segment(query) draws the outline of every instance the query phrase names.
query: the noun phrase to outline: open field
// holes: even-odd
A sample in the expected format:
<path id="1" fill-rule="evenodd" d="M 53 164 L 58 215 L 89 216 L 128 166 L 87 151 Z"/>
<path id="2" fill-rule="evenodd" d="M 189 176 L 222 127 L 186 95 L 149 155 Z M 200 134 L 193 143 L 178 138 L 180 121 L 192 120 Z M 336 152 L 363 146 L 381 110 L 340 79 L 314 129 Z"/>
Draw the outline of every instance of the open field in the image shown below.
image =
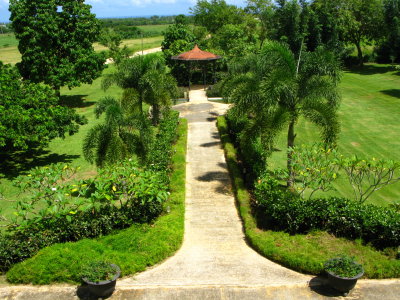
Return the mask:
<path id="1" fill-rule="evenodd" d="M 7 33 L 5 34 L 0 34 L 0 48 L 2 48 L 18 46 L 18 42 L 13 33 Z"/>
<path id="2" fill-rule="evenodd" d="M 143 38 L 143 50 L 159 47 L 161 46 L 161 42 L 163 41 L 163 36 L 156 36 L 158 37 Z M 123 41 L 121 46 L 125 46 L 125 45 L 133 52 L 140 51 L 142 48 L 142 39 L 128 39 L 130 40 L 125 40 Z M 103 51 L 108 49 L 98 43 L 95 43 L 94 46 L 95 51 Z"/>
<path id="3" fill-rule="evenodd" d="M 139 28 L 145 33 L 149 32 L 158 33 L 158 35 L 162 35 L 162 34 L 166 29 L 169 25 L 170 24 L 162 24 L 158 25 L 149 25 L 135 26 Z"/>
<path id="4" fill-rule="evenodd" d="M 0 34 L 0 61 L 6 64 L 15 64 L 21 60 L 21 56 L 19 52 L 17 47 L 18 43 L 13 34 Z M 149 30 L 153 27 L 158 27 L 153 30 L 160 30 L 160 36 L 147 38 L 143 38 L 143 50 L 160 47 L 163 39 L 161 32 L 165 25 L 150 25 L 148 26 L 138 26 L 142 28 L 152 27 L 145 30 Z M 142 48 L 142 39 L 130 39 L 123 41 L 122 46 L 126 46 L 133 52 L 140 51 Z M 103 51 L 108 49 L 98 43 L 95 43 L 94 46 L 95 51 Z"/>
<path id="5" fill-rule="evenodd" d="M 341 125 L 341 132 L 338 143 L 340 152 L 346 156 L 356 155 L 360 157 L 369 158 L 400 160 L 400 141 L 399 137 L 400 127 L 399 117 L 400 113 L 400 77 L 397 71 L 390 65 L 367 64 L 363 69 L 356 69 L 345 72 L 340 85 L 342 96 L 342 102 L 339 114 Z M 317 127 L 301 119 L 296 126 L 296 144 L 319 142 L 319 132 Z M 374 193 L 367 202 L 384 205 L 400 200 L 400 182 L 396 185 L 392 185 Z M 274 153 L 270 162 L 270 168 L 285 167 L 285 132 L 280 136 L 277 148 L 282 150 Z M 329 192 L 332 194 L 352 198 L 353 196 L 351 187 L 348 183 L 346 178 L 342 177 L 335 184 L 336 192 Z"/>

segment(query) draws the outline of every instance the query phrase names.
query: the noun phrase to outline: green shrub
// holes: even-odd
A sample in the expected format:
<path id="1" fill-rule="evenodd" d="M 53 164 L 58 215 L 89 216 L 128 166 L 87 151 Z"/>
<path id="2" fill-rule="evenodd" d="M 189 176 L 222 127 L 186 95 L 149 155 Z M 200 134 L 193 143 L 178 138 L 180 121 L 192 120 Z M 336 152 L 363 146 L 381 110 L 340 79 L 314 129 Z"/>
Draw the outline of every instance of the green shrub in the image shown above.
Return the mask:
<path id="1" fill-rule="evenodd" d="M 130 161 L 128 160 L 115 165 L 111 168 L 102 170 L 96 178 L 84 182 L 85 190 L 88 194 L 87 198 L 77 200 L 78 205 L 70 206 L 68 210 L 53 214 L 37 215 L 27 220 L 21 225 L 15 224 L 14 227 L 9 227 L 6 233 L 0 237 L 0 270 L 5 271 L 14 264 L 32 256 L 40 249 L 55 243 L 75 241 L 85 238 L 91 238 L 108 234 L 114 230 L 128 227 L 135 222 L 140 223 L 150 222 L 162 213 L 164 203 L 168 197 L 167 187 L 163 182 L 158 172 L 139 169 Z M 78 190 L 74 193 L 79 193 L 79 189 L 76 187 L 71 190 Z"/>
<path id="2" fill-rule="evenodd" d="M 222 81 L 219 81 L 219 82 L 215 84 L 210 86 L 206 91 L 207 98 L 208 97 L 223 97 L 222 88 Z"/>
<path id="3" fill-rule="evenodd" d="M 166 203 L 170 208 L 169 212 L 165 212 L 151 224 L 133 224 L 129 228 L 114 231 L 110 234 L 93 239 L 84 239 L 76 242 L 60 243 L 42 249 L 33 257 L 15 265 L 7 273 L 7 281 L 15 283 L 47 284 L 57 282 L 68 282 L 76 284 L 81 282 L 80 274 L 83 266 L 93 261 L 111 261 L 120 267 L 122 276 L 136 273 L 165 259 L 176 251 L 181 245 L 183 239 L 184 223 L 185 177 L 185 159 L 187 122 L 183 119 L 178 129 L 180 138 L 174 147 L 173 164 L 173 171 L 171 175 L 171 195 Z"/>
<path id="4" fill-rule="evenodd" d="M 244 172 L 246 183 L 251 186 L 258 177 L 266 171 L 266 161 L 265 159 L 267 155 L 264 150 L 259 139 L 255 138 L 250 138 L 250 135 L 246 131 L 250 124 L 250 120 L 248 118 L 241 116 L 240 117 L 235 115 L 234 110 L 229 110 L 226 116 L 226 120 L 228 128 L 229 135 L 235 145 L 239 150 L 239 155 L 242 159 L 242 168 Z"/>
<path id="5" fill-rule="evenodd" d="M 263 219 L 265 226 L 275 230 L 283 230 L 292 234 L 309 232 L 313 230 L 325 230 L 337 236 L 346 237 L 352 239 L 362 238 L 366 242 L 372 242 L 377 248 L 394 247 L 400 246 L 400 214 L 390 208 L 384 208 L 368 204 L 368 205 L 342 198 L 335 198 L 337 197 L 306 200 L 302 199 L 287 192 L 282 191 L 275 180 L 267 176 L 258 181 L 255 187 L 255 192 L 256 200 L 255 204 L 258 218 Z"/>
<path id="6" fill-rule="evenodd" d="M 128 227 L 135 223 L 150 223 L 162 213 L 164 205 L 169 196 L 169 172 L 171 168 L 172 146 L 177 137 L 178 112 L 171 112 L 166 114 L 160 125 L 158 133 L 149 155 L 149 166 L 145 168 L 138 166 L 136 160 L 128 159 L 99 170 L 99 174 L 94 179 L 82 180 L 73 184 L 59 182 L 65 179 L 62 174 L 69 171 L 68 167 L 51 167 L 44 170 L 34 170 L 33 174 L 26 175 L 26 180 L 20 180 L 20 185 L 32 191 L 32 199 L 18 202 L 17 211 L 17 217 L 7 230 L 5 234 L 0 236 L 0 271 L 6 271 L 14 264 L 32 256 L 41 249 L 52 244 L 96 237 L 108 234 L 114 230 Z"/>
<path id="7" fill-rule="evenodd" d="M 164 113 L 164 116 L 159 125 L 158 133 L 156 135 L 154 142 L 151 146 L 147 155 L 147 164 L 150 169 L 165 172 L 169 172 L 171 167 L 170 159 L 172 154 L 172 150 L 171 145 L 176 141 L 177 137 L 177 129 L 179 122 L 179 112 L 170 110 Z"/>

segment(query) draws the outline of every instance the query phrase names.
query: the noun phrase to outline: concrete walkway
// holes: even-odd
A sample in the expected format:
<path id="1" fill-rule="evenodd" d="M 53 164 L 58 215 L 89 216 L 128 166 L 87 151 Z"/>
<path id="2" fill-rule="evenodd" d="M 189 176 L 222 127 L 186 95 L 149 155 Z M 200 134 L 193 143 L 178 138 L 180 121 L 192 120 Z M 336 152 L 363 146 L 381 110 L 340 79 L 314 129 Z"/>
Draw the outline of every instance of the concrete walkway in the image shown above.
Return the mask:
<path id="1" fill-rule="evenodd" d="M 306 284 L 311 278 L 286 269 L 262 257 L 246 245 L 241 222 L 239 218 L 231 191 L 229 177 L 215 122 L 216 116 L 223 113 L 227 109 L 227 104 L 208 103 L 204 90 L 197 89 L 190 92 L 191 103 L 175 106 L 181 113 L 182 117 L 187 118 L 189 122 L 187 158 L 185 232 L 183 246 L 177 254 L 159 266 L 129 279 L 123 280 L 120 285 L 231 285 L 247 286 L 297 284 Z"/>
<path id="2" fill-rule="evenodd" d="M 254 251 L 246 244 L 242 230 L 242 224 L 236 209 L 224 156 L 215 122 L 217 116 L 224 113 L 228 106 L 224 104 L 207 102 L 204 90 L 196 88 L 191 91 L 190 102 L 174 106 L 189 122 L 187 162 L 185 230 L 184 242 L 181 249 L 175 255 L 164 262 L 142 273 L 118 281 L 116 290 L 111 299 L 238 299 L 341 299 L 340 295 L 323 287 L 323 279 L 318 279 L 289 270 L 262 257 Z M 69 286 L 52 286 L 42 287 L 16 286 L 16 287 L 0 289 L 0 299 L 76 299 L 76 288 Z M 371 281 L 362 280 L 346 299 L 397 299 L 400 292 L 400 280 Z M 84 293 L 80 298 L 85 299 Z"/>

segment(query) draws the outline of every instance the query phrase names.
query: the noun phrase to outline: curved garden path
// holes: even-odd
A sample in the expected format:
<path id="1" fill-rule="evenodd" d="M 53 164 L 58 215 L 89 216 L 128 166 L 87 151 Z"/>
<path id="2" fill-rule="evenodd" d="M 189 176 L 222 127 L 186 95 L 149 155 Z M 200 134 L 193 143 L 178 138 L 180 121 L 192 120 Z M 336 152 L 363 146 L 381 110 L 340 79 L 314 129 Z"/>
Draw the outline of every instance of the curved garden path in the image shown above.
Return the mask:
<path id="1" fill-rule="evenodd" d="M 110 299 L 191 299 L 236 299 L 241 300 L 254 299 L 342 299 L 338 295 L 324 289 L 320 280 L 289 270 L 262 257 L 249 247 L 246 243 L 230 186 L 230 181 L 224 156 L 215 122 L 217 116 L 224 113 L 228 106 L 224 104 L 208 102 L 202 89 L 198 88 L 191 91 L 190 102 L 174 106 L 189 123 L 187 161 L 185 231 L 183 246 L 175 255 L 164 262 L 137 275 L 118 280 L 117 289 Z M 38 287 L 26 286 L 0 287 L 0 299 L 27 299 L 31 300 L 54 299 L 78 299 L 75 286 L 57 286 Z M 400 280 L 362 280 L 346 299 L 397 299 L 400 292 Z"/>
<path id="2" fill-rule="evenodd" d="M 122 280 L 119 285 L 232 285 L 247 286 L 301 284 L 306 285 L 311 278 L 284 268 L 262 257 L 253 250 L 247 246 L 242 229 L 242 224 L 235 206 L 235 201 L 230 188 L 230 180 L 216 125 L 216 117 L 225 112 L 227 108 L 226 104 L 208 102 L 203 89 L 197 89 L 190 92 L 190 102 L 174 106 L 181 112 L 181 116 L 187 119 L 189 124 L 188 137 L 186 181 L 185 228 L 184 242 L 177 254 L 160 265 L 129 279 Z"/>

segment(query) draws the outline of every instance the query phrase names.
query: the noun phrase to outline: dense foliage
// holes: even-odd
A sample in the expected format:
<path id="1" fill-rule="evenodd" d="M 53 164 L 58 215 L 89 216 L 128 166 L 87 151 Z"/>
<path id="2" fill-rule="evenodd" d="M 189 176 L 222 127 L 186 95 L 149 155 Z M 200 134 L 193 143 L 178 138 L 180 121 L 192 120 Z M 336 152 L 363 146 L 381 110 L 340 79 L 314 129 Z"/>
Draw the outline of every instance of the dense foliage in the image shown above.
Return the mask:
<path id="1" fill-rule="evenodd" d="M 67 134 L 73 134 L 77 132 L 80 125 L 84 124 L 86 121 L 85 117 L 80 116 L 72 109 L 58 105 L 58 100 L 53 91 L 50 87 L 43 85 L 22 81 L 19 74 L 16 69 L 8 65 L 3 65 L 0 61 L 0 150 L 27 150 L 33 148 L 47 146 L 50 141 L 58 136 L 62 138 Z"/>
<path id="2" fill-rule="evenodd" d="M 337 236 L 346 237 L 352 239 L 362 238 L 363 241 L 371 243 L 379 248 L 392 247 L 397 247 L 400 243 L 400 214 L 393 209 L 364 204 L 346 199 L 342 198 L 324 198 L 305 200 L 298 197 L 280 186 L 279 181 L 267 175 L 256 183 L 255 192 L 255 206 L 257 218 L 260 226 L 277 230 L 283 230 L 292 234 L 299 233 L 305 233 L 314 230 L 325 230 Z"/>
<path id="3" fill-rule="evenodd" d="M 58 92 L 61 87 L 66 85 L 70 88 L 78 86 L 82 83 L 90 83 L 96 78 L 100 76 L 104 66 L 104 57 L 94 51 L 92 44 L 97 41 L 100 31 L 100 23 L 90 11 L 91 6 L 79 0 L 70 0 L 66 1 L 56 0 L 47 1 L 39 0 L 11 0 L 9 8 L 11 15 L 12 26 L 16 37 L 19 41 L 18 48 L 23 58 L 17 65 L 23 77 L 34 82 L 43 82 L 51 86 Z"/>
<path id="4" fill-rule="evenodd" d="M 167 163 L 169 167 L 172 152 L 170 149 L 176 138 L 176 131 L 178 123 L 178 113 L 172 113 L 165 116 L 165 124 L 161 128 L 153 147 L 163 144 L 166 151 L 160 152 L 154 148 L 158 155 L 157 159 L 153 156 L 152 165 L 148 168 L 138 166 L 135 160 L 127 159 L 119 162 L 107 168 L 100 169 L 98 175 L 94 178 L 75 182 L 70 180 L 74 170 L 67 166 L 58 165 L 34 170 L 29 175 L 18 178 L 16 184 L 21 190 L 32 195 L 27 199 L 22 199 L 16 202 L 16 216 L 10 223 L 4 235 L 0 235 L 0 267 L 3 272 L 16 263 L 34 255 L 40 249 L 55 243 L 74 241 L 108 234 L 114 230 L 128 227 L 135 223 L 148 223 L 155 219 L 163 210 L 163 205 L 169 196 L 168 183 L 169 168 L 164 168 Z"/>
<path id="5" fill-rule="evenodd" d="M 276 42 L 266 42 L 261 50 L 260 54 L 251 54 L 230 63 L 228 75 L 225 79 L 225 89 L 230 101 L 235 104 L 231 109 L 232 117 L 248 119 L 241 134 L 241 144 L 248 145 L 259 139 L 265 154 L 271 153 L 278 133 L 284 129 L 287 130 L 287 144 L 289 148 L 295 146 L 295 125 L 301 115 L 319 127 L 322 139 L 326 145 L 334 145 L 340 128 L 336 112 L 339 106 L 340 98 L 337 87 L 340 76 L 340 67 L 334 54 L 323 49 L 319 49 L 314 52 L 303 52 L 297 59 L 293 52 L 286 45 Z M 292 154 L 288 151 L 287 160 L 287 165 L 289 176 L 287 183 L 292 187 L 294 179 L 292 163 Z"/>
<path id="6" fill-rule="evenodd" d="M 171 104 L 171 99 L 177 95 L 177 87 L 175 79 L 171 76 L 169 70 L 166 65 L 164 57 L 157 53 L 141 56 L 136 56 L 132 58 L 123 60 L 117 64 L 117 70 L 113 73 L 105 76 L 102 83 L 102 87 L 106 90 L 114 84 L 124 89 L 124 94 L 121 100 L 127 105 L 126 109 L 128 114 L 132 114 L 133 110 L 140 118 L 144 116 L 142 105 L 146 103 L 152 107 L 151 116 L 153 125 L 158 125 L 159 120 L 163 109 L 168 108 Z"/>
<path id="7" fill-rule="evenodd" d="M 177 134 L 179 138 L 173 147 L 172 168 L 170 188 L 171 192 L 167 204 L 166 212 L 151 223 L 135 224 L 123 230 L 116 230 L 109 234 L 95 239 L 85 239 L 71 243 L 59 243 L 43 249 L 35 256 L 13 266 L 7 273 L 7 280 L 12 283 L 48 284 L 58 282 L 80 284 L 82 280 L 80 276 L 83 266 L 94 261 L 111 261 L 120 267 L 123 276 L 131 275 L 144 270 L 148 267 L 163 261 L 168 257 L 174 254 L 181 246 L 183 238 L 184 226 L 185 178 L 185 160 L 187 133 L 187 121 L 183 119 L 179 123 Z"/>

